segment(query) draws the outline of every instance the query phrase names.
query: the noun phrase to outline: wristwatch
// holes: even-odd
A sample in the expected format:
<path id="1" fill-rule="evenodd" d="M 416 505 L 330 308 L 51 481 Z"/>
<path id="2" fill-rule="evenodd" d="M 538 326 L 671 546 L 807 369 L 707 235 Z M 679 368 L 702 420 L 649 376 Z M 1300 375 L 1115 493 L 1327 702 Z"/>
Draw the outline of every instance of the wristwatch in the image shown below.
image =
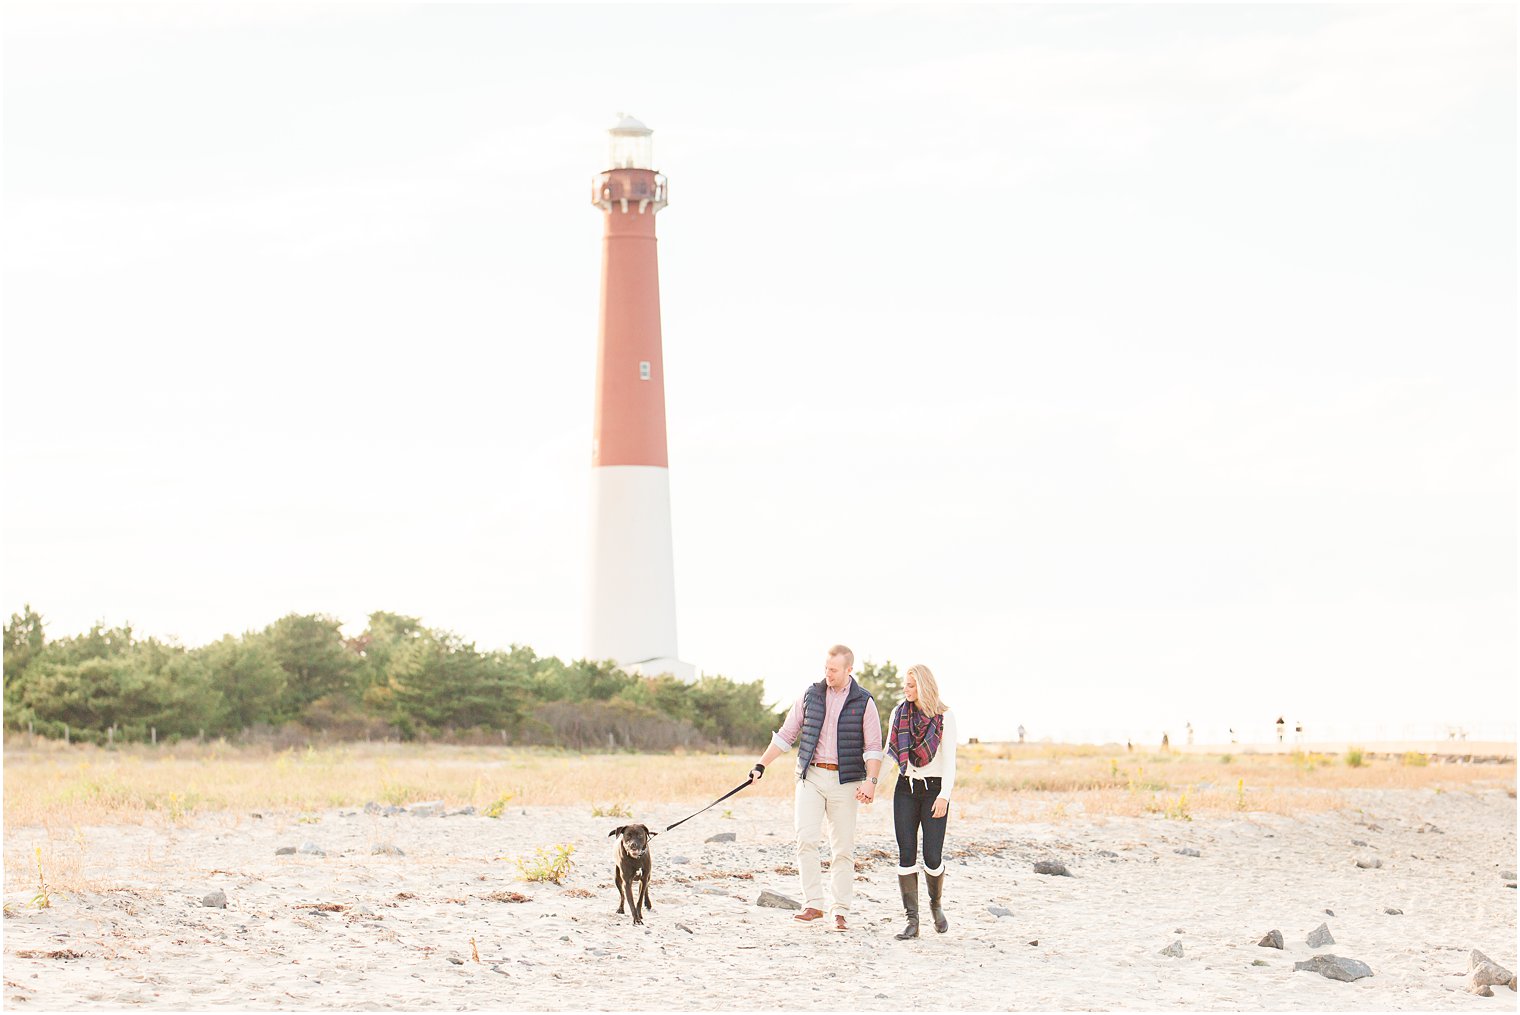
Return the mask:
<path id="1" fill-rule="evenodd" d="M 869 782 L 873 785 L 878 784 L 878 777 L 874 776 L 869 776 Z"/>

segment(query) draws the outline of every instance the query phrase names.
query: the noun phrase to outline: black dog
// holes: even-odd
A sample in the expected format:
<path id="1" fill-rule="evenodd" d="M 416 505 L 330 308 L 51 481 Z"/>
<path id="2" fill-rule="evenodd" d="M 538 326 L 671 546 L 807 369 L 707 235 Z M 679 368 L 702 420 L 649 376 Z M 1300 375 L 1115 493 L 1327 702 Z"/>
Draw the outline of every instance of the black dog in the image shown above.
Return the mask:
<path id="1" fill-rule="evenodd" d="M 641 909 L 653 910 L 648 895 L 648 886 L 652 871 L 652 863 L 648 840 L 658 834 L 640 823 L 617 827 L 608 836 L 621 836 L 616 852 L 615 879 L 619 894 L 618 914 L 625 913 L 625 903 L 632 908 L 632 918 L 635 925 L 643 924 Z M 634 891 L 636 883 L 640 891 L 636 900 Z"/>

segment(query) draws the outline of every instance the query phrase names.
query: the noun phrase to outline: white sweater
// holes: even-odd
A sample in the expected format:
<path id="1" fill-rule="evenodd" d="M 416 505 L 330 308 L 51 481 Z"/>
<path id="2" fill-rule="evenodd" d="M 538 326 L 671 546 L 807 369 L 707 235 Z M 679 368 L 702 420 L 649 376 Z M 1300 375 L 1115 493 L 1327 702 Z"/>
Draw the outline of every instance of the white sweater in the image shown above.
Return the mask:
<path id="1" fill-rule="evenodd" d="M 915 779 L 940 778 L 942 783 L 938 798 L 950 801 L 955 780 L 957 729 L 954 711 L 948 710 L 943 715 L 943 727 L 941 744 L 934 757 L 922 768 L 915 767 L 905 758 L 898 759 L 902 777 Z M 888 738 L 896 726 L 899 713 L 904 703 L 900 702 L 893 710 L 888 726 Z"/>

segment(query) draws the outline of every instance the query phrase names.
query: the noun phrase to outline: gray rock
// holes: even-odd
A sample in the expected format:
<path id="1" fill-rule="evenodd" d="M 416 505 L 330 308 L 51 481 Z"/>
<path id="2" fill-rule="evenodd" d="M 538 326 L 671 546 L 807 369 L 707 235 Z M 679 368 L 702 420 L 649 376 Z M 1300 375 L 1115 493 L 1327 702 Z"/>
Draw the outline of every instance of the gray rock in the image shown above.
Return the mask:
<path id="1" fill-rule="evenodd" d="M 292 855 L 297 852 L 296 847 L 288 846 L 276 848 L 275 855 L 279 856 L 284 855 Z"/>
<path id="2" fill-rule="evenodd" d="M 320 856 L 326 856 L 325 851 L 312 841 L 303 842 L 297 851 L 301 854 Z"/>
<path id="3" fill-rule="evenodd" d="M 1490 987 L 1495 986 L 1508 986 L 1513 992 L 1516 987 L 1515 975 L 1509 970 L 1501 966 L 1474 950 L 1470 959 L 1470 969 L 1467 979 L 1468 988 L 1470 992 L 1483 996 L 1493 996 Z"/>
<path id="4" fill-rule="evenodd" d="M 370 906 L 359 904 L 352 907 L 350 912 L 354 915 L 359 916 L 374 916 L 374 911 Z"/>
<path id="5" fill-rule="evenodd" d="M 1281 950 L 1284 948 L 1284 940 L 1280 931 L 1275 928 L 1266 934 L 1258 943 L 1258 947 L 1266 947 L 1275 948 Z"/>
<path id="6" fill-rule="evenodd" d="M 1312 948 L 1326 947 L 1335 943 L 1327 924 L 1322 923 L 1307 936 L 1306 943 Z"/>
<path id="7" fill-rule="evenodd" d="M 1333 917 L 1336 915 L 1333 910 L 1327 908 L 1323 911 L 1327 915 Z"/>
<path id="8" fill-rule="evenodd" d="M 201 901 L 203 907 L 225 909 L 227 905 L 227 898 L 224 891 L 219 889 L 211 892 L 204 896 Z"/>
<path id="9" fill-rule="evenodd" d="M 1096 855 L 1105 858 L 1119 858 L 1119 854 L 1109 850 L 1099 850 Z"/>
<path id="10" fill-rule="evenodd" d="M 1033 867 L 1034 873 L 1055 876 L 1063 876 L 1068 877 L 1073 876 L 1064 864 L 1058 861 L 1039 861 L 1034 863 Z"/>
<path id="11" fill-rule="evenodd" d="M 1026 942 L 1026 944 L 1033 947 L 1037 947 L 1039 943 L 1038 939 L 1033 939 Z"/>
<path id="12" fill-rule="evenodd" d="M 470 816 L 476 814 L 476 808 L 472 805 L 466 805 L 465 807 L 444 813 L 444 817 L 463 816 Z"/>
<path id="13" fill-rule="evenodd" d="M 431 817 L 442 816 L 445 808 L 442 800 L 416 803 L 406 809 L 407 813 L 417 817 Z"/>
<path id="14" fill-rule="evenodd" d="M 722 832 L 708 837 L 704 842 L 711 843 L 720 843 L 735 842 L 737 838 L 736 832 Z"/>
<path id="15" fill-rule="evenodd" d="M 1183 957 L 1183 952 L 1182 941 L 1178 940 L 1173 942 L 1165 948 L 1160 950 L 1159 954 L 1172 957 Z"/>
<path id="16" fill-rule="evenodd" d="M 1184 847 L 1173 850 L 1177 854 L 1190 857 L 1201 857 L 1201 851 L 1191 847 Z"/>
<path id="17" fill-rule="evenodd" d="M 1358 839 L 1352 839 L 1350 844 L 1356 847 L 1361 847 L 1365 848 L 1369 847 L 1369 843 L 1367 841 Z"/>
<path id="18" fill-rule="evenodd" d="M 1512 881 L 1516 880 L 1517 874 L 1512 870 L 1510 871 L 1504 871 L 1500 872 L 1499 876 L 1501 880 Z"/>
<path id="19" fill-rule="evenodd" d="M 789 910 L 798 910 L 802 908 L 801 904 L 781 894 L 768 890 L 762 890 L 756 901 L 756 906 Z"/>
<path id="20" fill-rule="evenodd" d="M 1295 962 L 1294 971 L 1304 970 L 1318 973 L 1328 978 L 1349 982 L 1365 977 L 1374 975 L 1372 970 L 1364 963 L 1358 960 L 1327 954 L 1314 956 L 1307 961 Z"/>
<path id="21" fill-rule="evenodd" d="M 1252 966 L 1266 966 L 1271 965 L 1266 960 L 1256 959 L 1251 962 Z"/>
<path id="22" fill-rule="evenodd" d="M 989 905 L 986 910 L 992 915 L 999 918 L 1006 917 L 1012 917 L 1014 914 L 1008 909 L 1004 907 L 995 905 Z"/>
<path id="23" fill-rule="evenodd" d="M 1403 910 L 1398 908 L 1390 907 L 1386 907 L 1384 911 L 1385 915 L 1403 915 Z"/>
<path id="24" fill-rule="evenodd" d="M 463 965 L 465 961 L 461 958 L 452 955 L 447 957 L 447 961 L 456 965 Z"/>
<path id="25" fill-rule="evenodd" d="M 1517 889 L 1517 881 L 1510 881 L 1505 884 L 1505 887 L 1509 889 Z"/>
<path id="26" fill-rule="evenodd" d="M 694 934 L 694 932 L 687 926 L 683 924 L 677 923 L 676 926 L 681 930 L 689 934 Z"/>
<path id="27" fill-rule="evenodd" d="M 369 814 L 376 814 L 382 812 L 382 806 L 374 801 L 369 801 L 364 804 L 363 809 L 364 813 Z"/>
<path id="28" fill-rule="evenodd" d="M 677 855 L 678 856 L 672 856 L 667 859 L 667 862 L 674 864 L 689 864 L 691 861 L 689 857 Z"/>
<path id="29" fill-rule="evenodd" d="M 398 847 L 392 844 L 377 844 L 372 847 L 371 855 L 384 855 L 405 856 L 404 852 Z"/>
<path id="30" fill-rule="evenodd" d="M 1379 858 L 1367 856 L 1362 856 L 1355 859 L 1355 866 L 1364 869 L 1376 869 L 1381 868 L 1382 862 Z"/>
<path id="31" fill-rule="evenodd" d="M 727 896 L 731 894 L 727 889 L 715 886 L 702 886 L 699 890 L 699 894 L 710 895 L 716 895 Z"/>

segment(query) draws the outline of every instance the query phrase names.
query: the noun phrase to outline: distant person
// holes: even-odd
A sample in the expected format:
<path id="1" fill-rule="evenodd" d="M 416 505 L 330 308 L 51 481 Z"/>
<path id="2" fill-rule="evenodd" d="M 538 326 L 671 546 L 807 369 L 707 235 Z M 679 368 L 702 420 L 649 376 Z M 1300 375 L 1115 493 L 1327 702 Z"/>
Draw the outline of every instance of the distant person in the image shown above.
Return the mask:
<path id="1" fill-rule="evenodd" d="M 898 879 L 908 925 L 896 938 L 904 941 L 918 936 L 919 909 L 918 870 L 921 866 L 927 886 L 930 909 L 936 932 L 943 933 L 949 928 L 942 907 L 946 865 L 942 854 L 955 778 L 957 729 L 954 713 L 942 702 L 934 675 L 925 665 L 914 665 L 905 672 L 904 699 L 894 710 L 888 722 L 885 753 L 900 766 L 893 796 L 894 825 L 899 853 Z M 921 831 L 922 845 L 921 864 L 917 853 Z"/>
<path id="2" fill-rule="evenodd" d="M 1275 722 L 1278 743 L 1281 744 L 1284 742 L 1284 733 L 1286 725 L 1284 719 L 1280 716 Z"/>
<path id="3" fill-rule="evenodd" d="M 1161 748 L 1164 753 L 1170 750 L 1169 741 L 1169 735 L 1164 732 L 1161 741 Z"/>
<path id="4" fill-rule="evenodd" d="M 1133 752 L 1133 745 L 1131 741 L 1126 741 L 1126 750 L 1129 754 Z"/>
<path id="5" fill-rule="evenodd" d="M 1295 722 L 1295 744 L 1302 745 L 1304 732 L 1303 726 L 1301 721 Z"/>
<path id="6" fill-rule="evenodd" d="M 1020 724 L 1017 729 L 1018 741 L 1019 744 L 1025 744 L 1026 732 L 1024 725 Z"/>
<path id="7" fill-rule="evenodd" d="M 1230 742 L 1233 746 L 1233 744 L 1238 744 L 1238 739 L 1236 733 L 1232 727 L 1228 730 L 1230 738 Z"/>
<path id="8" fill-rule="evenodd" d="M 1191 722 L 1186 722 L 1186 741 L 1188 746 L 1192 746 L 1194 743 L 1194 731 Z"/>
<path id="9" fill-rule="evenodd" d="M 854 892 L 855 864 L 853 854 L 858 803 L 872 803 L 882 762 L 882 731 L 875 700 L 852 676 L 853 652 L 843 645 L 832 646 L 826 654 L 824 679 L 807 687 L 794 703 L 783 724 L 749 774 L 752 784 L 763 776 L 766 766 L 795 745 L 798 749 L 794 795 L 794 824 L 797 842 L 797 865 L 805 901 L 803 910 L 792 918 L 806 924 L 825 917 L 819 841 L 827 818 L 830 849 L 830 883 L 834 930 L 845 932 Z"/>

